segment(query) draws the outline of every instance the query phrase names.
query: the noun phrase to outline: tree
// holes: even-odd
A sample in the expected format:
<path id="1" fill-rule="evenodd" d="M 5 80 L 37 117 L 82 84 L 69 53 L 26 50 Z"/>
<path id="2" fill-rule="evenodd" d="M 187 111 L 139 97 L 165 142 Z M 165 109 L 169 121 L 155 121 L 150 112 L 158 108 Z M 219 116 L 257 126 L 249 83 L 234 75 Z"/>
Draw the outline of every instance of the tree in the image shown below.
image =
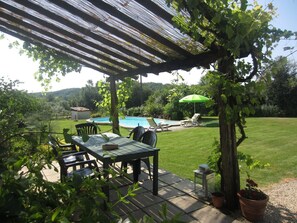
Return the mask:
<path id="1" fill-rule="evenodd" d="M 255 2 L 253 6 L 248 4 L 248 0 L 167 0 L 167 4 L 171 4 L 177 9 L 178 15 L 173 19 L 181 31 L 187 34 L 202 44 L 205 51 L 216 52 L 220 57 L 214 66 L 216 74 L 221 78 L 215 80 L 218 88 L 217 95 L 214 97 L 218 106 L 220 125 L 220 146 L 222 153 L 222 157 L 223 169 L 222 173 L 223 179 L 223 187 L 226 197 L 227 207 L 231 209 L 235 208 L 238 204 L 236 193 L 239 189 L 239 175 L 237 159 L 237 146 L 244 140 L 245 136 L 243 127 L 244 121 L 244 117 L 253 111 L 251 108 L 257 101 L 243 94 L 237 94 L 240 89 L 250 83 L 253 85 L 252 78 L 256 76 L 262 62 L 267 62 L 270 58 L 274 42 L 278 41 L 282 37 L 289 37 L 297 34 L 287 31 L 283 31 L 276 29 L 269 24 L 274 14 L 274 9 L 272 4 L 268 5 L 267 12 Z M 57 75 L 51 71 L 52 68 L 62 72 L 62 75 L 71 70 L 79 70 L 80 66 L 76 63 L 53 52 L 29 45 L 25 46 L 29 52 L 37 52 L 33 57 L 37 59 L 41 57 L 45 58 L 44 62 L 41 67 L 41 71 L 50 70 L 49 77 Z M 113 76 L 110 76 L 110 82 L 112 106 L 111 115 L 114 119 L 114 130 L 119 129 L 118 122 L 118 101 L 116 93 L 116 84 Z M 241 135 L 237 141 L 236 135 L 236 126 L 238 127 Z M 252 62 L 248 62 L 242 59 L 249 57 Z M 58 57 L 58 61 L 51 60 Z M 52 56 L 47 59 L 47 55 Z"/>
<path id="2" fill-rule="evenodd" d="M 265 79 L 268 84 L 267 91 L 267 103 L 272 105 L 276 105 L 281 110 L 281 114 L 285 116 L 297 116 L 297 104 L 296 100 L 297 94 L 296 96 L 297 88 L 297 65 L 288 61 L 285 57 L 280 57 L 269 66 L 267 70 L 265 70 Z"/>
<path id="3" fill-rule="evenodd" d="M 261 63 L 269 61 L 274 42 L 279 40 L 283 36 L 287 37 L 294 34 L 291 32 L 278 30 L 269 24 L 275 12 L 272 4 L 269 4 L 267 11 L 255 2 L 254 5 L 250 5 L 247 0 L 220 0 L 210 1 L 198 0 L 194 1 L 186 0 L 167 0 L 167 3 L 175 7 L 179 14 L 173 19 L 181 31 L 189 35 L 204 45 L 205 48 L 210 51 L 214 50 L 221 53 L 221 57 L 214 65 L 215 70 L 210 72 L 212 75 L 216 90 L 214 97 L 215 102 L 218 106 L 220 131 L 220 144 L 222 164 L 222 188 L 225 194 L 227 207 L 230 209 L 234 209 L 238 207 L 238 199 L 236 195 L 240 188 L 239 171 L 237 156 L 237 148 L 246 137 L 243 126 L 245 116 L 254 112 L 253 106 L 257 103 L 257 99 L 252 97 L 248 92 L 249 86 L 253 87 L 254 85 L 252 78 L 256 76 Z M 237 125 L 241 134 L 237 141 L 236 130 Z M 249 57 L 251 62 L 243 59 Z"/>
<path id="4" fill-rule="evenodd" d="M 0 129 L 0 174 L 4 168 L 7 168 L 3 166 L 6 160 L 10 159 L 10 155 L 12 151 L 11 147 L 25 147 L 24 143 L 26 141 L 23 134 L 25 125 L 26 127 L 25 117 L 38 109 L 38 103 L 36 98 L 31 97 L 25 92 L 16 90 L 15 87 L 18 85 L 19 81 L 12 81 L 10 80 L 6 81 L 2 76 L 0 79 Z"/>
<path id="5" fill-rule="evenodd" d="M 25 116 L 34 112 L 39 108 L 37 99 L 25 92 L 16 90 L 15 87 L 19 81 L 7 81 L 0 77 L 0 180 L 1 184 L 0 191 L 0 216 L 1 222 L 72 222 L 77 221 L 77 217 L 82 222 L 114 222 L 119 215 L 113 209 L 121 202 L 127 202 L 128 196 L 135 196 L 136 185 L 129 187 L 128 192 L 124 195 L 118 191 L 119 198 L 111 204 L 107 200 L 101 188 L 109 182 L 96 178 L 90 178 L 82 180 L 79 176 L 73 176 L 73 179 L 62 183 L 48 181 L 42 173 L 46 167 L 57 170 L 53 164 L 54 154 L 48 149 L 46 145 L 42 145 L 35 141 L 34 133 L 25 128 Z M 104 200 L 107 205 L 107 210 L 100 209 Z M 49 108 L 43 108 L 48 111 Z"/>
<path id="6" fill-rule="evenodd" d="M 118 120 L 119 111 L 123 116 L 123 109 L 125 109 L 127 100 L 128 100 L 131 94 L 132 90 L 131 86 L 133 82 L 131 78 L 126 78 L 116 86 L 116 81 L 112 78 L 108 78 L 110 79 L 110 83 L 109 84 L 105 81 L 99 81 L 97 84 L 99 89 L 99 93 L 102 97 L 102 100 L 97 102 L 96 105 L 100 108 L 102 108 L 109 112 L 110 117 L 113 125 L 113 132 L 119 134 L 120 134 L 119 127 L 119 118 Z"/>
<path id="7" fill-rule="evenodd" d="M 189 107 L 189 104 L 180 104 L 179 101 L 181 98 L 189 94 L 191 94 L 190 87 L 185 84 L 182 75 L 177 71 L 171 73 L 175 76 L 175 77 L 173 81 L 172 80 L 172 85 L 169 90 L 167 98 L 168 102 L 165 107 L 164 111 L 171 119 L 180 120 L 185 118 L 183 117 L 191 117 L 190 113 L 191 109 L 183 109 L 181 108 Z M 184 113 L 183 110 L 187 110 Z"/>
<path id="8" fill-rule="evenodd" d="M 126 104 L 127 109 L 128 108 L 135 107 L 139 107 L 143 105 L 143 102 L 147 100 L 149 96 L 150 95 L 151 95 L 153 91 L 147 83 L 143 83 L 141 86 L 137 81 L 132 81 L 132 91 L 131 96 L 128 100 Z M 143 97 L 140 97 L 141 96 Z"/>
<path id="9" fill-rule="evenodd" d="M 82 106 L 86 107 L 92 110 L 96 110 L 97 109 L 96 102 L 102 100 L 102 98 L 100 94 L 99 95 L 97 86 L 93 86 L 93 82 L 90 80 L 89 80 L 85 87 L 82 88 L 79 93 L 79 105 Z"/>

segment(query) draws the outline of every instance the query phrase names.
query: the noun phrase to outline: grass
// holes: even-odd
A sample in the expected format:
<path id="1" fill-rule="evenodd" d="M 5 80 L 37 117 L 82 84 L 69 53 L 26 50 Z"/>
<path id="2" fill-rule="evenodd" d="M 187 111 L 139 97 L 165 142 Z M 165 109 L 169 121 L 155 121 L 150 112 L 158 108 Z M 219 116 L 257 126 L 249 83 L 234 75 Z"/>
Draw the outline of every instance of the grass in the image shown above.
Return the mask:
<path id="1" fill-rule="evenodd" d="M 248 118 L 245 130 L 248 137 L 239 147 L 238 150 L 253 156 L 254 160 L 258 160 L 264 163 L 270 163 L 270 166 L 263 169 L 255 169 L 250 172 L 253 179 L 262 187 L 278 182 L 285 178 L 297 178 L 297 139 L 296 135 L 297 125 L 297 118 Z M 158 133 L 158 138 L 157 147 L 160 148 L 159 159 L 159 167 L 188 179 L 193 180 L 193 170 L 198 168 L 198 164 L 207 163 L 207 159 L 213 147 L 214 139 L 219 140 L 219 129 L 217 126 L 217 120 L 204 118 L 205 127 L 186 128 L 180 131 L 171 131 Z M 63 128 L 69 128 L 72 133 L 75 133 L 75 124 L 85 121 L 74 122 L 73 120 L 59 120 L 52 123 L 55 131 L 62 131 Z M 111 126 L 104 125 L 100 127 L 102 132 L 111 130 Z M 128 130 L 121 128 L 121 134 L 124 136 L 128 135 Z M 246 173 L 242 171 L 241 176 L 242 183 L 246 177 Z"/>
<path id="2" fill-rule="evenodd" d="M 252 155 L 257 159 L 262 161 L 263 163 L 268 162 L 270 163 L 270 167 L 253 171 L 252 175 L 260 184 L 267 185 L 272 183 L 276 183 L 285 178 L 290 178 L 297 177 L 297 139 L 296 135 L 297 125 L 297 118 L 249 118 L 247 124 L 246 133 L 249 138 L 245 140 L 243 144 L 239 149 L 239 150 Z"/>

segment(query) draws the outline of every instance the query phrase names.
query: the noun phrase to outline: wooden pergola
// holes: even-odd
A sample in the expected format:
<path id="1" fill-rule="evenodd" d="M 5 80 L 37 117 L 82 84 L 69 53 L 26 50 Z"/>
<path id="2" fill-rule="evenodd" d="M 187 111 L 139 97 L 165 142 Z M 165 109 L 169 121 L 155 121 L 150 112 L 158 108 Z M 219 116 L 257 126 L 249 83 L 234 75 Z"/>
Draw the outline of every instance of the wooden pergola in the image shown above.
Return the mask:
<path id="1" fill-rule="evenodd" d="M 0 0 L 0 31 L 36 45 L 40 44 L 54 50 L 60 54 L 71 58 L 82 65 L 96 70 L 109 76 L 112 95 L 112 116 L 117 119 L 115 108 L 117 103 L 115 81 L 127 77 L 136 78 L 138 74 L 145 76 L 149 73 L 157 74 L 162 72 L 182 69 L 186 70 L 195 67 L 207 67 L 218 59 L 220 54 L 218 49 L 205 49 L 201 43 L 182 33 L 176 28 L 172 19 L 176 13 L 175 9 L 168 7 L 164 0 L 80 0 Z M 118 130 L 117 120 L 113 127 Z"/>
<path id="2" fill-rule="evenodd" d="M 257 45 L 259 41 L 261 46 L 264 37 L 251 35 L 247 42 L 243 41 L 237 56 L 231 54 L 228 48 L 214 42 L 207 47 L 203 45 L 205 40 L 199 33 L 199 29 L 192 34 L 192 30 L 187 30 L 188 35 L 181 32 L 172 20 L 176 13 L 175 9 L 168 7 L 165 0 L 20 0 L 0 0 L 0 31 L 36 45 L 40 44 L 54 50 L 64 56 L 68 56 L 82 65 L 103 73 L 109 76 L 111 95 L 111 114 L 113 118 L 113 131 L 117 131 L 119 127 L 117 109 L 116 81 L 127 77 L 136 78 L 138 74 L 145 76 L 149 73 L 158 74 L 162 72 L 180 69 L 188 70 L 194 67 L 207 67 L 218 60 L 218 71 L 231 78 L 231 81 L 238 81 L 235 77 L 235 68 L 234 63 L 236 59 L 246 57 L 250 55 L 253 59 L 253 70 L 247 78 L 253 77 L 257 70 L 257 50 L 263 49 Z M 239 204 L 236 194 L 239 189 L 239 173 L 237 157 L 236 132 L 236 122 L 227 120 L 226 103 L 222 98 L 218 97 L 220 128 L 220 143 L 222 154 L 222 176 L 227 207 L 234 208 Z M 202 19 L 212 22 L 217 12 L 210 7 L 205 1 L 199 1 L 199 12 L 203 12 Z M 240 24 L 225 16 L 218 26 L 230 25 L 235 31 Z M 222 41 L 229 40 L 228 33 L 217 31 L 216 35 Z M 234 107 L 236 99 L 231 94 L 228 106 Z M 181 11 L 185 18 L 197 19 L 194 14 L 189 15 Z M 196 36 L 197 41 L 189 36 Z M 223 91 L 222 87 L 218 87 Z"/>

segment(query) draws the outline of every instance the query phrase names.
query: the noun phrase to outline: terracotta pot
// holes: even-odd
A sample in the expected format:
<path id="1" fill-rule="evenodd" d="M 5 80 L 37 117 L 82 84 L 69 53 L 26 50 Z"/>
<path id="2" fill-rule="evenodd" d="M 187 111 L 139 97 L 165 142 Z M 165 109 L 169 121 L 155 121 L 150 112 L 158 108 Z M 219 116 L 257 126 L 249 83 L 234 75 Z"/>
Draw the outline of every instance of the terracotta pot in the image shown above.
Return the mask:
<path id="1" fill-rule="evenodd" d="M 237 193 L 239 199 L 242 215 L 248 220 L 252 222 L 257 221 L 259 221 L 263 219 L 266 208 L 269 198 L 270 197 L 266 195 L 266 199 L 262 200 L 256 200 L 248 199 L 244 197 L 242 197 L 240 193 Z"/>
<path id="2" fill-rule="evenodd" d="M 223 193 L 219 192 L 213 192 L 212 195 L 212 200 L 213 206 L 219 209 L 223 207 L 224 201 L 224 197 Z"/>

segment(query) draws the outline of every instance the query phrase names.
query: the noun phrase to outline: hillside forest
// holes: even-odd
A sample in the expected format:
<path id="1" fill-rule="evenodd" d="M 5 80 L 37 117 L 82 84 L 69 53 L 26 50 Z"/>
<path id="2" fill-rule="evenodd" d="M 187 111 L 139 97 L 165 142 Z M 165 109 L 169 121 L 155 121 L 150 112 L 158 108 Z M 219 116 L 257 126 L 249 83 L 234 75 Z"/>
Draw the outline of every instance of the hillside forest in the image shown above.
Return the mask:
<path id="1" fill-rule="evenodd" d="M 151 83 L 141 83 L 137 80 L 131 80 L 130 86 L 130 90 L 121 109 L 122 115 L 135 116 L 145 116 L 162 117 L 175 120 L 179 120 L 193 115 L 193 104 L 183 103 L 179 103 L 178 100 L 187 95 L 192 94 L 200 94 L 211 98 L 210 92 L 212 87 L 206 74 L 197 85 L 186 85 L 183 81 L 182 76 L 175 72 L 175 79 L 171 84 Z M 250 116 L 273 117 L 297 117 L 297 75 L 296 64 L 284 58 L 279 58 L 272 63 L 267 65 L 263 70 L 256 83 L 261 90 L 260 101 L 261 103 L 255 108 L 255 112 L 250 114 Z M 83 88 L 72 88 L 53 92 L 28 94 L 28 97 L 34 97 L 39 103 L 44 104 L 43 106 L 52 118 L 60 118 L 69 116 L 70 112 L 70 107 L 82 106 L 88 108 L 92 111 L 92 116 L 107 116 L 109 115 L 105 108 L 100 106 L 104 96 L 99 91 L 98 83 L 94 83 L 89 80 Z M 204 115 L 216 115 L 216 105 L 211 103 L 196 104 L 197 111 Z"/>

